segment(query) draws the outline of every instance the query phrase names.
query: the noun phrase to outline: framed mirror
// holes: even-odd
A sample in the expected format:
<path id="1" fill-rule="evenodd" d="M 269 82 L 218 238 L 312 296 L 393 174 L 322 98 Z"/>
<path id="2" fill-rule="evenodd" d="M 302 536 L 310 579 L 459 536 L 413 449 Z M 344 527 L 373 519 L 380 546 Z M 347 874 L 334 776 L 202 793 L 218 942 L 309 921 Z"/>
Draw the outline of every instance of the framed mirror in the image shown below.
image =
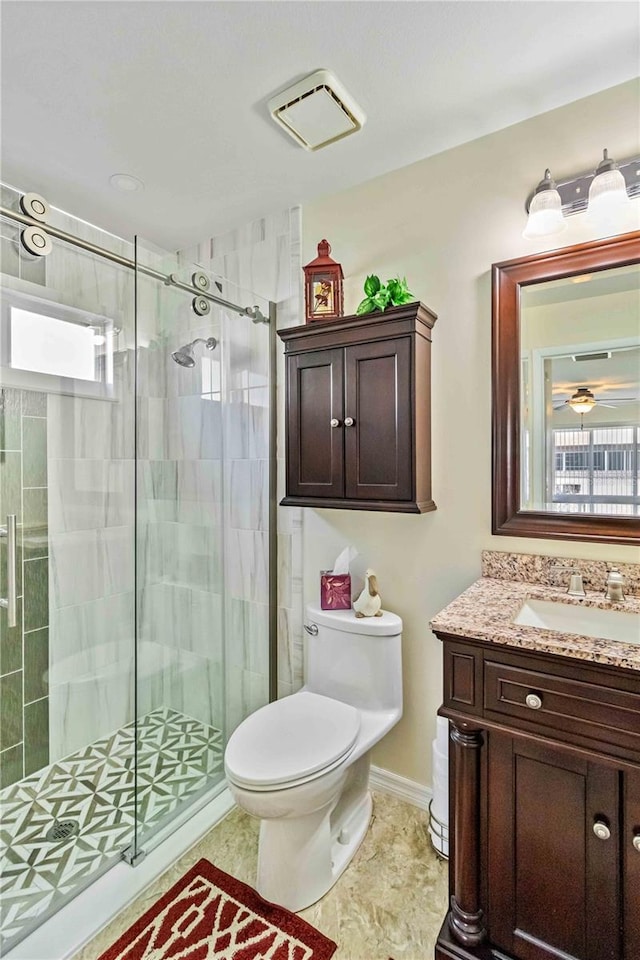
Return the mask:
<path id="1" fill-rule="evenodd" d="M 493 265 L 493 319 L 492 374 L 493 416 L 493 482 L 492 533 L 500 535 L 640 544 L 640 231 Z"/>

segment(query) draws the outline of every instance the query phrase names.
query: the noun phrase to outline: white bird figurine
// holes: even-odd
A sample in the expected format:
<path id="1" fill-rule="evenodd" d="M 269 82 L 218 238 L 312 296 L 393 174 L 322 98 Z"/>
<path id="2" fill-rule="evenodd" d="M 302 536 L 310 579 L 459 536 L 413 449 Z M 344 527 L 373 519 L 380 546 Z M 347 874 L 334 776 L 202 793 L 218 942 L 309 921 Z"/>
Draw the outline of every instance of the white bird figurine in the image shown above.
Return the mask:
<path id="1" fill-rule="evenodd" d="M 358 598 L 353 603 L 356 618 L 371 617 L 379 617 L 383 616 L 381 608 L 382 602 L 378 590 L 376 575 L 371 569 L 367 569 L 365 575 L 365 586 Z"/>

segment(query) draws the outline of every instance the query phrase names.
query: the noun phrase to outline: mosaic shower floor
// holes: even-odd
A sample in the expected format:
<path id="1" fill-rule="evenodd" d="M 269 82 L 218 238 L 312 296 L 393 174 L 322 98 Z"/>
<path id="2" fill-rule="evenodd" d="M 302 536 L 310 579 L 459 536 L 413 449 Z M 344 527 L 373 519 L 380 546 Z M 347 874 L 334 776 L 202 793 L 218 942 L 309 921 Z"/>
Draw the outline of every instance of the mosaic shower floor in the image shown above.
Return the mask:
<path id="1" fill-rule="evenodd" d="M 137 821 L 141 837 L 160 825 L 177 807 L 223 778 L 223 743 L 220 731 L 171 709 L 160 708 L 138 720 L 138 762 L 137 779 L 134 772 L 135 725 L 131 723 L 116 732 L 0 791 L 0 945 L 7 950 L 99 875 L 132 843 L 134 826 Z M 77 824 L 73 835 L 61 840 L 47 839 L 48 832 L 69 822 Z"/>

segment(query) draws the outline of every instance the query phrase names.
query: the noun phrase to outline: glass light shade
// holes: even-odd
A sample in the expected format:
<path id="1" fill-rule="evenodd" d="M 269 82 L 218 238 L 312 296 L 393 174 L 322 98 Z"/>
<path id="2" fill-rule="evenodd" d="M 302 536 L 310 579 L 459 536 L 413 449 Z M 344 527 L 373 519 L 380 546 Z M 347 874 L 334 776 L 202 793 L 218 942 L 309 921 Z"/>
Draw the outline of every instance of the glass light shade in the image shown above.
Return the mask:
<path id="1" fill-rule="evenodd" d="M 582 414 L 590 412 L 596 404 L 596 400 L 591 397 L 587 396 L 582 396 L 569 399 L 569 405 L 572 410 L 577 413 Z"/>
<path id="2" fill-rule="evenodd" d="M 619 169 L 610 169 L 598 174 L 593 180 L 589 191 L 588 210 L 588 219 L 598 224 L 615 226 L 615 222 L 626 210 L 631 201 L 628 196 L 624 177 Z"/>
<path id="3" fill-rule="evenodd" d="M 567 226 L 562 211 L 562 204 L 560 195 L 556 189 L 545 189 L 535 194 L 531 200 L 528 221 L 522 236 L 526 239 L 542 238 L 558 234 L 565 230 Z"/>

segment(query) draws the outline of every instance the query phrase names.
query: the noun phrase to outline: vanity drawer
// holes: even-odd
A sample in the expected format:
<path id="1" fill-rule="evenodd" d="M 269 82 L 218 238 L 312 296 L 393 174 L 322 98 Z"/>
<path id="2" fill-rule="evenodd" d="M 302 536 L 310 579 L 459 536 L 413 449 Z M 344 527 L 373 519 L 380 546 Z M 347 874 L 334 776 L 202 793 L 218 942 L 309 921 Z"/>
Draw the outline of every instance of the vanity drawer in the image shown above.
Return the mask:
<path id="1" fill-rule="evenodd" d="M 640 693 L 615 689 L 599 684 L 573 679 L 493 661 L 487 658 L 484 664 L 484 714 L 497 714 L 543 727 L 552 728 L 607 743 L 616 743 L 640 752 Z"/>

